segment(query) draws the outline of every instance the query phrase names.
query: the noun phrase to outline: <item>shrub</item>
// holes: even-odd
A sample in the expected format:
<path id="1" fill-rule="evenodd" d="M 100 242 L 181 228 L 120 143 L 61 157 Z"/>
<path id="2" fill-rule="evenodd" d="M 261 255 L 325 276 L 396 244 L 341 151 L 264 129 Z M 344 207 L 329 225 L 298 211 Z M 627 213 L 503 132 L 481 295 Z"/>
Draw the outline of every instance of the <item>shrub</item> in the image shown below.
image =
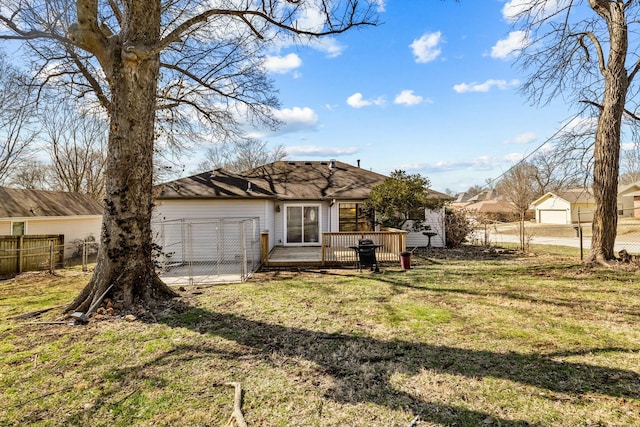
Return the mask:
<path id="1" fill-rule="evenodd" d="M 473 232 L 473 229 L 470 218 L 466 210 L 452 209 L 447 207 L 445 211 L 445 216 L 446 246 L 452 248 L 458 247 L 467 241 L 468 236 Z"/>

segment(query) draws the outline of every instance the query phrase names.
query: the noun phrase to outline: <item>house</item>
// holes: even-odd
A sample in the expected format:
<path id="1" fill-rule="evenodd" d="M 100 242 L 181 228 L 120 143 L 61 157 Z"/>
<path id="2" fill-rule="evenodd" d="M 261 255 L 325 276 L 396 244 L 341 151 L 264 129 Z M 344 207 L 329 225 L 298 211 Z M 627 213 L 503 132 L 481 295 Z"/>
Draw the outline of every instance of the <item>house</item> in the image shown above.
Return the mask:
<path id="1" fill-rule="evenodd" d="M 591 222 L 593 219 L 593 214 L 595 206 L 595 200 L 591 188 L 575 188 L 562 191 L 552 192 L 548 192 L 539 198 L 532 202 L 535 212 L 536 223 L 557 224 L 570 224 L 580 222 Z"/>
<path id="2" fill-rule="evenodd" d="M 620 186 L 618 193 L 619 215 L 625 217 L 640 218 L 640 182 L 636 182 L 629 184 Z"/>
<path id="3" fill-rule="evenodd" d="M 592 222 L 595 208 L 595 199 L 591 188 L 575 188 L 562 191 L 546 193 L 532 203 L 536 213 L 536 222 L 551 224 L 564 224 Z M 640 218 L 640 182 L 619 186 L 617 198 L 618 212 L 618 217 L 633 217 Z"/>
<path id="4" fill-rule="evenodd" d="M 17 189 L 0 187 L 0 236 L 33 235 L 64 235 L 64 243 L 70 243 L 76 240 L 82 240 L 91 237 L 99 239 L 101 229 L 103 208 L 100 203 L 83 194 L 76 193 L 36 190 Z M 65 252 L 65 257 L 70 255 Z"/>
<path id="5" fill-rule="evenodd" d="M 512 203 L 505 200 L 499 195 L 495 189 L 489 189 L 476 193 L 471 193 L 467 192 L 458 194 L 455 201 L 450 205 L 455 209 L 462 209 L 469 212 L 478 219 L 507 222 L 520 219 L 518 211 Z"/>
<path id="6" fill-rule="evenodd" d="M 169 182 L 159 186 L 154 220 L 161 222 L 210 218 L 257 218 L 260 229 L 268 232 L 268 251 L 278 246 L 295 247 L 320 246 L 323 232 L 361 232 L 372 231 L 372 226 L 363 209 L 363 203 L 372 188 L 384 182 L 387 176 L 334 160 L 328 161 L 279 161 L 261 166 L 241 174 L 232 173 L 222 169 L 206 172 Z M 437 235 L 431 238 L 431 246 L 444 246 L 444 210 L 438 211 L 425 211 L 425 221 Z M 406 247 L 427 246 L 429 238 L 420 232 L 411 232 L 407 234 Z M 440 192 L 432 191 L 433 198 L 450 198 Z"/>

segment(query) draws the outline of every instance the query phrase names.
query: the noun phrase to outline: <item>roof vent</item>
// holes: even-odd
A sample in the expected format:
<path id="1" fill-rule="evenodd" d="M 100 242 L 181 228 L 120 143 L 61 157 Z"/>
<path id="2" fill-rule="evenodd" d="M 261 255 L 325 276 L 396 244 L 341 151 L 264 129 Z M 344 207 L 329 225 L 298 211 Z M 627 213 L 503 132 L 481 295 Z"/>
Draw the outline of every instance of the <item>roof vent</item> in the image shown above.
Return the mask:
<path id="1" fill-rule="evenodd" d="M 335 169 L 337 167 L 336 164 L 337 161 L 335 159 L 331 159 L 329 164 L 329 168 L 331 169 Z"/>

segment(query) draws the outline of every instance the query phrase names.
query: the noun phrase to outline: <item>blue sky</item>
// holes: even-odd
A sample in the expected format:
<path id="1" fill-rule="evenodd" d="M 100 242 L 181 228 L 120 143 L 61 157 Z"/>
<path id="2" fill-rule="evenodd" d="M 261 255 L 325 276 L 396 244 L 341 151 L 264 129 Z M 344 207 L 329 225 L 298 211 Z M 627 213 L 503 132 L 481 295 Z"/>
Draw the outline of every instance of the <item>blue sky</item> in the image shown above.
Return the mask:
<path id="1" fill-rule="evenodd" d="M 272 52 L 265 63 L 279 90 L 282 107 L 275 114 L 286 123 L 276 132 L 256 131 L 254 135 L 275 145 L 283 145 L 292 160 L 327 160 L 333 158 L 355 165 L 359 158 L 362 167 L 386 174 L 398 168 L 428 177 L 435 190 L 463 191 L 473 184 L 484 184 L 486 179 L 497 177 L 555 133 L 572 116 L 570 108 L 559 100 L 544 106 L 533 106 L 518 90 L 527 75 L 513 65 L 514 53 L 521 39 L 505 15 L 509 7 L 516 7 L 519 0 L 421 0 L 417 1 L 379 0 L 381 25 L 357 30 L 307 46 L 288 46 Z"/>

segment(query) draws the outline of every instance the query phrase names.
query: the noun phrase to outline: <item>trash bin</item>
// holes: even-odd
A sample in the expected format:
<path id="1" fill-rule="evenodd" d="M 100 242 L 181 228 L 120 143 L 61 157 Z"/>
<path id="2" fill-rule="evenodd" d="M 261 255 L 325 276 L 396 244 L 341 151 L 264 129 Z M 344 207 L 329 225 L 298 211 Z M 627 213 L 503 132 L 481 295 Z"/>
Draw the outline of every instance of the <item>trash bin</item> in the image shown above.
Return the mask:
<path id="1" fill-rule="evenodd" d="M 400 255 L 401 265 L 402 269 L 408 270 L 411 266 L 411 252 L 402 252 Z"/>

